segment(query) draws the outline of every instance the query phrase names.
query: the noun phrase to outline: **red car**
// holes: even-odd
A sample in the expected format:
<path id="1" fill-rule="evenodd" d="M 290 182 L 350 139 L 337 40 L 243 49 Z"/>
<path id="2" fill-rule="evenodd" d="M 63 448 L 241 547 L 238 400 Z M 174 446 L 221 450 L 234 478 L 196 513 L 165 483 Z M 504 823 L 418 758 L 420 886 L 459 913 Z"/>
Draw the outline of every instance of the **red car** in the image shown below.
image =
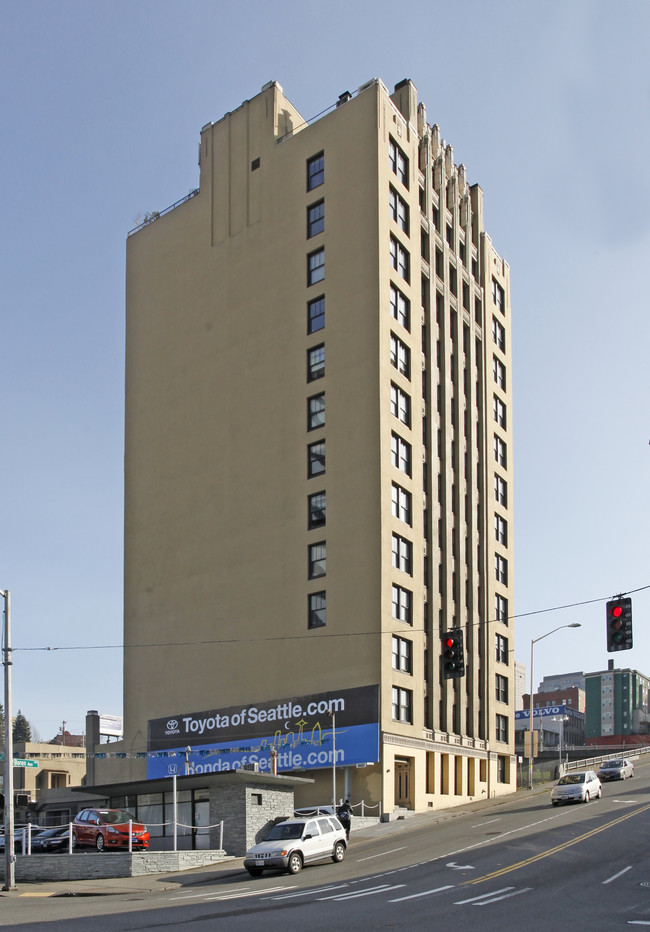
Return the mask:
<path id="1" fill-rule="evenodd" d="M 145 825 L 139 822 L 127 811 L 114 809 L 85 809 L 78 814 L 73 823 L 73 833 L 72 840 L 73 848 L 84 846 L 94 847 L 100 852 L 108 848 L 116 848 L 129 849 L 129 821 L 132 822 L 132 850 L 148 848 L 149 844 L 149 834 Z"/>

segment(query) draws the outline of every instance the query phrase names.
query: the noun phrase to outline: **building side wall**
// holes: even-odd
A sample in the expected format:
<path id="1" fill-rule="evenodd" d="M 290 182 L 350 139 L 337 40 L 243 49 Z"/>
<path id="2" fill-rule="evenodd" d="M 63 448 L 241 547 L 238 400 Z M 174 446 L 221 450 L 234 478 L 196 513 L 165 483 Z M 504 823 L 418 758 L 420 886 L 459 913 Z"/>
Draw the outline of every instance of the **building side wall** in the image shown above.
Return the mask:
<path id="1" fill-rule="evenodd" d="M 482 195 L 431 126 L 410 81 L 392 95 L 377 81 L 308 126 L 275 83 L 200 134 L 200 193 L 128 238 L 127 251 L 126 451 L 125 458 L 125 734 L 120 746 L 128 760 L 108 765 L 132 779 L 144 775 L 145 763 L 132 757 L 147 748 L 147 721 L 153 719 L 364 685 L 380 685 L 380 762 L 345 774 L 345 787 L 388 810 L 400 805 L 421 809 L 510 791 L 515 787 L 512 586 L 512 398 L 509 270 L 483 229 Z M 466 676 L 456 681 L 441 678 L 441 633 L 455 626 L 465 633 Z M 394 585 L 409 589 L 412 611 L 408 622 L 392 617 Z M 308 579 L 309 546 L 326 543 L 327 573 Z M 308 597 L 326 593 L 326 625 L 308 628 Z M 410 323 L 405 327 L 391 315 L 391 291 L 396 285 L 410 304 Z M 306 306 L 321 295 L 325 297 L 325 327 L 309 332 Z M 307 161 L 323 152 L 324 182 L 307 192 Z M 309 528 L 309 500 L 318 492 L 326 497 L 326 522 Z M 408 179 L 398 179 L 388 157 L 392 141 L 408 160 Z M 392 496 L 396 484 L 411 497 L 408 521 L 393 512 Z M 324 202 L 324 229 L 308 237 L 308 209 Z M 309 380 L 307 353 L 324 345 L 324 372 Z M 308 423 L 308 399 L 324 393 L 324 424 Z M 409 448 L 408 472 L 395 464 L 391 445 L 396 434 Z M 324 443 L 326 469 L 308 472 L 308 448 Z M 411 668 L 394 668 L 395 636 L 407 643 Z M 325 273 L 309 284 L 309 257 L 323 249 Z M 406 229 L 393 215 L 389 193 L 396 191 L 410 218 Z M 395 338 L 409 357 L 408 372 L 397 367 L 392 357 Z M 408 547 L 409 566 L 395 565 L 395 538 Z M 395 266 L 391 250 L 396 242 L 408 260 L 408 274 Z M 393 411 L 394 392 L 408 401 L 408 421 Z M 408 712 L 396 711 L 396 689 Z M 329 778 L 316 773 L 317 793 Z M 503 452 L 495 463 L 496 436 Z"/>

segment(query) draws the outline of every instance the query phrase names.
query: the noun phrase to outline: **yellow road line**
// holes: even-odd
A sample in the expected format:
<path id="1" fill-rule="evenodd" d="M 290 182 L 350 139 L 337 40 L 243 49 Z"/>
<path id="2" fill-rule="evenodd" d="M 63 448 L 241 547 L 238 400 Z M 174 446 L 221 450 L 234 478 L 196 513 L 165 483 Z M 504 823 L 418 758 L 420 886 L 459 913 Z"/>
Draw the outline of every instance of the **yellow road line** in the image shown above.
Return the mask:
<path id="1" fill-rule="evenodd" d="M 650 804 L 639 808 L 601 826 L 531 857 L 472 880 L 464 881 L 463 885 L 473 885 L 493 879 L 534 863 L 570 847 L 595 835 L 609 828 L 619 824 L 636 815 L 650 809 Z"/>

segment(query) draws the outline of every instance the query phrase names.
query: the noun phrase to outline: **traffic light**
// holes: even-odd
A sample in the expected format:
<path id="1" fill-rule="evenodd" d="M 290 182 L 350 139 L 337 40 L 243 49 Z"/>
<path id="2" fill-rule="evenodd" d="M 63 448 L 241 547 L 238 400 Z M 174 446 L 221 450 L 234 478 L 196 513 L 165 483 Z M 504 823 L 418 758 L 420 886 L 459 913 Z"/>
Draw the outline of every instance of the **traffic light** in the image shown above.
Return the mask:
<path id="1" fill-rule="evenodd" d="M 632 605 L 631 598 L 626 597 L 608 601 L 606 605 L 607 651 L 612 652 L 631 649 L 633 645 L 632 616 Z"/>
<path id="2" fill-rule="evenodd" d="M 444 679 L 459 678 L 465 675 L 464 645 L 463 630 L 459 628 L 454 628 L 443 635 L 442 655 L 443 675 Z"/>

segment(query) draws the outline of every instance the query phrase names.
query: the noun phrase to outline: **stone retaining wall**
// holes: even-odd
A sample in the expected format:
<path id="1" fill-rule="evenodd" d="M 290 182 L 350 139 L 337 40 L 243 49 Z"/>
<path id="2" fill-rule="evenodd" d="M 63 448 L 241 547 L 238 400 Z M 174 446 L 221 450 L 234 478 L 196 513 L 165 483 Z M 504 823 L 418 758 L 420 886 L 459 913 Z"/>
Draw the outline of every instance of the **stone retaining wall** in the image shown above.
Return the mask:
<path id="1" fill-rule="evenodd" d="M 92 851 L 70 854 L 37 854 L 29 856 L 18 855 L 15 866 L 15 881 L 28 882 L 107 879 L 158 873 L 168 873 L 192 869 L 225 860 L 225 852 L 218 850 L 190 851 L 138 852 L 133 854 L 117 852 L 99 853 Z M 0 876 L 4 877 L 4 863 L 0 867 Z"/>

